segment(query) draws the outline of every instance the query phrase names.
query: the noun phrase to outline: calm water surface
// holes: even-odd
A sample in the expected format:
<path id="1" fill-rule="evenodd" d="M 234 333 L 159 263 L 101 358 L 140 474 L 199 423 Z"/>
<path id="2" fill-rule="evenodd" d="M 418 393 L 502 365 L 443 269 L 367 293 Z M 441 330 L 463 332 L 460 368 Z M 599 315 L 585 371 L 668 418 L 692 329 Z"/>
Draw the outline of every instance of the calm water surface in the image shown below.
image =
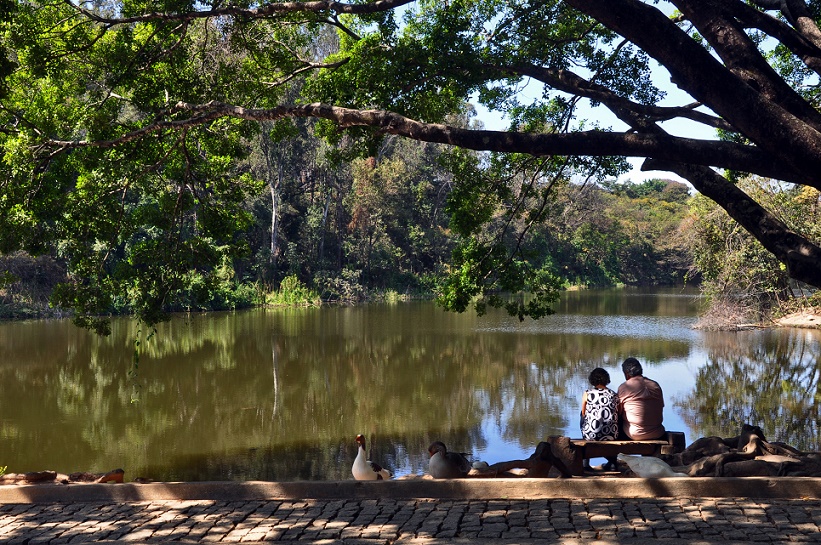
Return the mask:
<path id="1" fill-rule="evenodd" d="M 436 439 L 490 463 L 530 456 L 538 442 L 551 435 L 579 436 L 577 413 L 589 371 L 598 365 L 610 371 L 614 390 L 621 381 L 620 361 L 633 354 L 645 365 L 645 374 L 661 383 L 667 401 L 664 417 L 666 428 L 685 432 L 688 442 L 705 435 L 734 436 L 743 422 L 760 424 L 770 440 L 781 440 L 808 450 L 819 450 L 821 335 L 816 331 L 791 329 L 720 333 L 692 330 L 701 302 L 696 292 L 683 290 L 648 292 L 614 290 L 565 293 L 554 317 L 520 322 L 501 313 L 455 315 L 423 302 L 343 308 L 298 309 L 177 316 L 148 338 L 131 319 L 115 320 L 111 337 L 101 338 L 61 321 L 0 324 L 0 462 L 10 473 L 42 470 L 103 472 L 122 466 L 128 481 L 140 476 L 157 480 L 302 480 L 349 479 L 357 432 L 367 435 L 373 457 L 400 475 L 426 472 L 426 446 Z"/>

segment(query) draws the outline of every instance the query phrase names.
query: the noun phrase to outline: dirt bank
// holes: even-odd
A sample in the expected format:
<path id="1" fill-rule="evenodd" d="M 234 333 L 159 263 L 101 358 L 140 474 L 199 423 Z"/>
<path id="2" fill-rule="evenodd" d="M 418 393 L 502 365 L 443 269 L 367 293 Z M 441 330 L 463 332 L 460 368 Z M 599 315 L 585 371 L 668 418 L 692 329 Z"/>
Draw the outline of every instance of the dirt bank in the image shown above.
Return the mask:
<path id="1" fill-rule="evenodd" d="M 817 329 L 821 327 L 821 314 L 808 311 L 803 311 L 801 312 L 793 313 L 780 318 L 775 321 L 778 326 L 791 327 L 799 327 Z"/>

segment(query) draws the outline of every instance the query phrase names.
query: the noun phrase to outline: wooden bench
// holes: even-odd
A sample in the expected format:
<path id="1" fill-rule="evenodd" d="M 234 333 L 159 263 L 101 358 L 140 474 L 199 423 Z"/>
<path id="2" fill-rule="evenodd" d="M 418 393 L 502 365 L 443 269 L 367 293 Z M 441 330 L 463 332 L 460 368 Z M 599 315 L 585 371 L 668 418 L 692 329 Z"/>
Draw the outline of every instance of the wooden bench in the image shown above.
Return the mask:
<path id="1" fill-rule="evenodd" d="M 584 475 L 584 460 L 601 457 L 614 457 L 620 453 L 653 456 L 678 453 L 686 449 L 684 432 L 667 431 L 666 438 L 657 440 L 643 441 L 591 441 L 580 439 L 570 439 L 562 437 L 550 438 L 554 441 L 549 441 L 557 446 L 561 445 L 558 453 L 554 447 L 554 454 L 560 457 L 573 475 Z"/>

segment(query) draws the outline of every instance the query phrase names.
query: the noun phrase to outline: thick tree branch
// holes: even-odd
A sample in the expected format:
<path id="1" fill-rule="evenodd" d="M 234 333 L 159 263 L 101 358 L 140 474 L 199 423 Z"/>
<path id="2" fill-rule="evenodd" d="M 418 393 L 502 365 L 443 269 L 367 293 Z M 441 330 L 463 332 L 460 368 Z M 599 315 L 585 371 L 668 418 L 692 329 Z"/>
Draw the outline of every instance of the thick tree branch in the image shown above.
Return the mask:
<path id="1" fill-rule="evenodd" d="M 805 1 L 803 0 L 783 0 L 781 7 L 781 11 L 802 35 L 814 43 L 817 47 L 821 47 L 821 33 Z"/>
<path id="2" fill-rule="evenodd" d="M 394 113 L 381 110 L 358 110 L 317 103 L 294 106 L 281 106 L 270 109 L 251 109 L 212 101 L 206 104 L 179 103 L 156 122 L 115 139 L 101 141 L 79 140 L 50 140 L 43 143 L 53 150 L 52 156 L 70 149 L 86 147 L 111 148 L 166 130 L 179 130 L 208 123 L 223 116 L 254 121 L 269 121 L 289 117 L 312 117 L 330 120 L 342 127 L 362 126 L 375 128 L 384 133 L 399 135 L 422 141 L 452 145 L 475 150 L 526 153 L 539 156 L 557 155 L 654 157 L 660 159 L 731 169 L 808 185 L 821 189 L 821 180 L 817 177 L 806 177 L 790 171 L 785 165 L 774 160 L 758 148 L 729 142 L 713 141 L 676 137 L 661 133 L 655 134 L 617 133 L 601 131 L 589 131 L 570 133 L 529 133 L 462 129 L 442 124 L 423 123 Z M 172 119 L 166 118 L 185 112 L 191 117 Z"/>
<path id="3" fill-rule="evenodd" d="M 658 169 L 675 172 L 692 183 L 697 190 L 718 204 L 735 220 L 761 242 L 763 246 L 787 266 L 788 274 L 793 278 L 817 287 L 821 281 L 821 248 L 803 236 L 793 231 L 779 219 L 765 209 L 735 185 L 731 183 L 708 168 L 669 161 L 661 161 L 647 160 L 642 168 L 648 170 Z"/>
<path id="4" fill-rule="evenodd" d="M 709 107 L 762 149 L 808 179 L 814 178 L 821 169 L 821 133 L 768 99 L 732 73 L 705 49 L 680 29 L 655 7 L 636 0 L 565 0 L 571 5 L 600 21 L 606 26 L 628 38 L 663 65 L 671 74 L 674 81 L 696 99 Z"/>
<path id="5" fill-rule="evenodd" d="M 756 46 L 733 17 L 727 2 L 712 0 L 671 0 L 694 25 L 701 34 L 721 57 L 726 67 L 767 99 L 782 106 L 787 111 L 809 124 L 817 130 L 821 130 L 821 115 L 800 96 L 770 65 L 761 54 Z"/>
<path id="6" fill-rule="evenodd" d="M 733 6 L 734 16 L 748 28 L 755 28 L 776 39 L 803 61 L 805 65 L 817 73 L 821 73 L 821 40 L 816 40 L 814 36 L 805 36 L 783 22 L 746 4 L 738 3 Z"/>

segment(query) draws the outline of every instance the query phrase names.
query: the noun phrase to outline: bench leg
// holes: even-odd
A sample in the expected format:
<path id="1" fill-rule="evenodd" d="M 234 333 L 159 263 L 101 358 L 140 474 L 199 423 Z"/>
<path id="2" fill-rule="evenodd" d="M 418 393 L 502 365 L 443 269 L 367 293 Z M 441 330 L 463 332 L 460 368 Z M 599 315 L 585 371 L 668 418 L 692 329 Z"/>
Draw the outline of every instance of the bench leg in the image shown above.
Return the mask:
<path id="1" fill-rule="evenodd" d="M 584 448 L 572 445 L 568 437 L 560 436 L 550 436 L 546 442 L 550 443 L 552 454 L 561 460 L 572 475 L 577 476 L 584 476 Z"/>

